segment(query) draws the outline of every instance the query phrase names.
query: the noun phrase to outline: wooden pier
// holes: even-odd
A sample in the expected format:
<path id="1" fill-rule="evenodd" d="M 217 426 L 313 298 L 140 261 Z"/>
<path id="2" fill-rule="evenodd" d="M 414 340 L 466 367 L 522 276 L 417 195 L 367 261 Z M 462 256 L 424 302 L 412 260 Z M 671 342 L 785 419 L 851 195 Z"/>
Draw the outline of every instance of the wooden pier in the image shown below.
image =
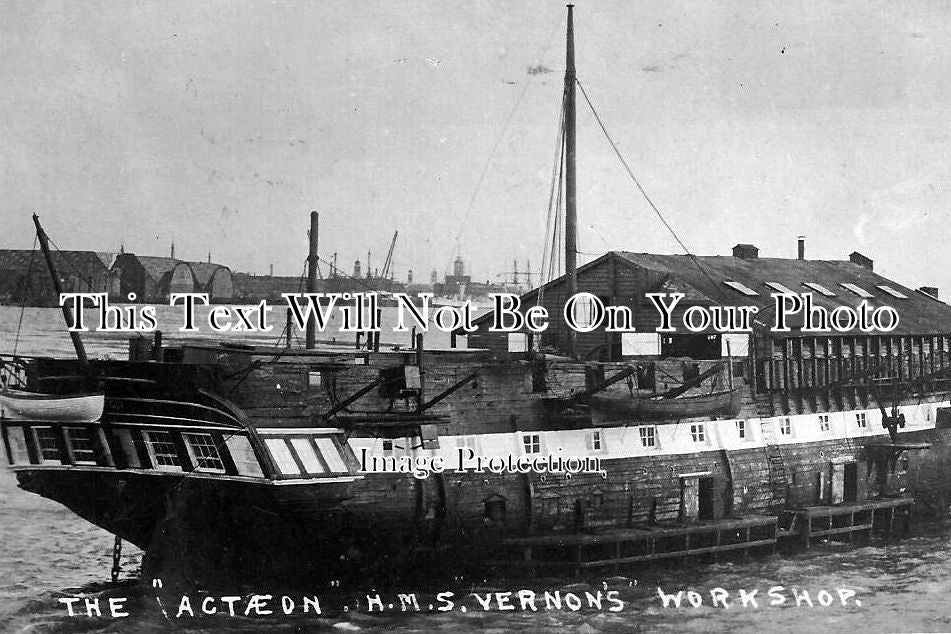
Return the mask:
<path id="1" fill-rule="evenodd" d="M 745 518 L 707 521 L 691 525 L 646 527 L 612 530 L 590 534 L 571 534 L 518 537 L 503 540 L 504 551 L 512 558 L 488 563 L 501 567 L 522 567 L 534 573 L 540 570 L 577 573 L 590 569 L 618 568 L 623 565 L 664 560 L 681 559 L 703 555 L 711 555 L 715 558 L 722 553 L 767 548 L 774 552 L 778 538 L 777 516 L 754 516 Z"/>
<path id="2" fill-rule="evenodd" d="M 856 536 L 868 540 L 875 531 L 888 535 L 907 532 L 915 500 L 909 498 L 875 500 L 832 506 L 815 506 L 785 511 L 782 516 L 762 515 L 740 518 L 704 521 L 687 525 L 665 526 L 645 526 L 591 533 L 514 537 L 502 540 L 501 558 L 487 563 L 500 568 L 519 568 L 532 574 L 541 572 L 578 574 L 586 570 L 618 570 L 627 565 L 705 556 L 715 559 L 722 554 L 736 552 L 747 554 L 754 550 L 775 552 L 780 541 L 809 548 L 816 539 L 841 539 L 851 542 Z"/>
<path id="3" fill-rule="evenodd" d="M 857 536 L 870 539 L 873 532 L 877 530 L 887 535 L 894 534 L 896 527 L 896 522 L 900 522 L 905 531 L 909 525 L 914 503 L 913 498 L 896 498 L 875 500 L 831 506 L 815 506 L 787 511 L 794 517 L 791 529 L 782 535 L 798 539 L 804 548 L 808 549 L 816 538 L 844 539 L 850 542 Z"/>

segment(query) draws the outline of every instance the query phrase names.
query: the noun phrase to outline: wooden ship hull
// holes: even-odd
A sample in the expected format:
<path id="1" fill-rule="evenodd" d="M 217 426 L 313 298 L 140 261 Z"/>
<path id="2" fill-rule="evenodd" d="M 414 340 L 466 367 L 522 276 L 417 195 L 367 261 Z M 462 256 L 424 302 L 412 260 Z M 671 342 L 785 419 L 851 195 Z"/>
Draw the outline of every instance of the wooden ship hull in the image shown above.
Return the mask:
<path id="1" fill-rule="evenodd" d="M 818 430 L 814 413 L 762 416 L 748 389 L 741 418 L 704 417 L 662 421 L 603 419 L 594 409 L 582 414 L 553 406 L 551 391 L 532 392 L 539 362 L 524 355 L 500 363 L 479 352 L 327 353 L 312 351 L 189 346 L 164 351 L 166 361 L 92 362 L 86 373 L 73 361 L 32 360 L 26 374 L 40 386 L 44 376 L 75 376 L 74 390 L 91 381 L 105 386 L 105 410 L 95 423 L 1 420 L 3 439 L 20 487 L 65 504 L 77 514 L 145 550 L 145 574 L 212 582 L 256 578 L 284 580 L 362 578 L 396 579 L 419 574 L 451 576 L 486 569 L 480 562 L 499 555 L 501 543 L 522 561 L 523 539 L 555 539 L 564 542 L 636 528 L 647 531 L 763 517 L 775 523 L 785 510 L 823 503 L 838 505 L 885 499 L 938 507 L 949 489 L 946 452 L 934 450 L 951 438 L 939 422 L 951 406 L 946 397 L 909 398 L 900 405 L 907 423 L 895 445 L 881 426 L 857 426 L 859 413 L 872 422 L 878 413 L 860 394 L 842 410 L 829 412 L 829 430 Z M 456 470 L 461 451 L 478 455 L 532 457 L 547 455 L 594 457 L 598 468 L 588 471 L 512 472 L 487 465 Z M 366 457 L 443 457 L 449 466 L 440 473 L 382 473 L 364 469 Z M 546 377 L 568 393 L 585 391 L 585 363 L 546 362 Z M 443 397 L 421 413 L 419 405 Z M 353 403 L 328 415 L 349 398 Z M 624 364 L 606 364 L 611 372 Z"/>

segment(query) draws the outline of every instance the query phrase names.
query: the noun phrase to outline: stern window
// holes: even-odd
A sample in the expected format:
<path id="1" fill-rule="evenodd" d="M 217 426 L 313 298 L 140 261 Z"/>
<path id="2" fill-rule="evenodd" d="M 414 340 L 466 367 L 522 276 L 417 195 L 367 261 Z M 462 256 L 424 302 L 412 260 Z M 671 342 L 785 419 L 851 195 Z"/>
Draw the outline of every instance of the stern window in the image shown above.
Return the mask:
<path id="1" fill-rule="evenodd" d="M 297 454 L 304 468 L 308 473 L 315 474 L 323 474 L 325 470 L 308 438 L 293 438 L 290 442 Z"/>
<path id="2" fill-rule="evenodd" d="M 340 473 L 349 473 L 349 469 L 342 458 L 336 445 L 333 440 L 327 437 L 316 437 L 315 442 L 331 472 Z"/>
<path id="3" fill-rule="evenodd" d="M 182 463 L 172 436 L 171 432 L 159 431 L 151 431 L 145 433 L 147 446 L 156 467 L 162 469 L 162 468 L 181 469 Z"/>
<path id="4" fill-rule="evenodd" d="M 225 443 L 229 450 L 232 459 L 239 474 L 244 475 L 262 477 L 263 473 L 253 449 L 250 444 L 249 440 L 243 436 L 232 435 L 226 438 Z"/>
<path id="5" fill-rule="evenodd" d="M 59 445 L 59 440 L 58 435 L 52 427 L 34 427 L 33 429 L 37 447 L 41 463 L 62 463 Z"/>
<path id="6" fill-rule="evenodd" d="M 91 431 L 85 428 L 73 427 L 69 427 L 65 430 L 68 444 L 70 449 L 70 453 L 75 464 L 93 465 L 97 464 L 95 446 Z"/>
<path id="7" fill-rule="evenodd" d="M 264 441 L 281 473 L 287 475 L 300 475 L 301 472 L 285 440 L 277 438 L 269 438 Z"/>
<path id="8" fill-rule="evenodd" d="M 211 434 L 199 434 L 187 433 L 183 435 L 187 442 L 187 446 L 192 458 L 196 471 L 200 471 L 225 472 L 225 468 L 218 449 Z"/>

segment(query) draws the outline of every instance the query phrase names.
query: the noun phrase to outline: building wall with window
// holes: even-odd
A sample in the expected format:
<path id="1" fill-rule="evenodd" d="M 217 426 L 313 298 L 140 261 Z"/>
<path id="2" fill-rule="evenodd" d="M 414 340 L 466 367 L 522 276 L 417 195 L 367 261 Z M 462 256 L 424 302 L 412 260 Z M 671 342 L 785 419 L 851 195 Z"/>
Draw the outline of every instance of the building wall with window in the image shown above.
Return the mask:
<path id="1" fill-rule="evenodd" d="M 761 258 L 751 252 L 739 252 L 742 257 L 661 255 L 612 251 L 579 268 L 577 289 L 599 297 L 604 305 L 630 308 L 634 333 L 608 333 L 601 327 L 589 333 L 574 333 L 577 357 L 598 360 L 636 358 L 685 357 L 696 359 L 718 359 L 727 355 L 726 338 L 718 334 L 713 319 L 705 330 L 693 334 L 683 323 L 686 310 L 716 306 L 732 308 L 755 307 L 758 311 L 749 346 L 733 340 L 732 356 L 748 359 L 756 392 L 799 392 L 836 383 L 849 375 L 870 373 L 879 378 L 893 375 L 907 382 L 927 378 L 951 366 L 951 307 L 931 296 L 877 274 L 868 258 L 845 261 Z M 855 309 L 865 300 L 874 307 L 889 306 L 899 314 L 899 326 L 887 333 L 867 333 L 855 328 L 843 333 L 830 328 L 819 332 L 804 332 L 802 317 L 789 318 L 790 332 L 771 332 L 775 315 L 773 293 L 786 291 L 811 294 L 815 309 L 830 312 L 841 307 Z M 571 331 L 562 317 L 567 298 L 567 278 L 561 277 L 522 296 L 522 310 L 540 303 L 548 309 L 550 326 L 544 333 L 532 336 L 532 348 L 566 354 Z M 488 331 L 491 315 L 476 319 L 478 330 L 468 336 L 467 346 L 503 354 L 509 351 L 510 335 Z M 661 313 L 644 295 L 648 293 L 681 293 L 685 295 L 673 311 L 674 334 L 657 334 Z"/>

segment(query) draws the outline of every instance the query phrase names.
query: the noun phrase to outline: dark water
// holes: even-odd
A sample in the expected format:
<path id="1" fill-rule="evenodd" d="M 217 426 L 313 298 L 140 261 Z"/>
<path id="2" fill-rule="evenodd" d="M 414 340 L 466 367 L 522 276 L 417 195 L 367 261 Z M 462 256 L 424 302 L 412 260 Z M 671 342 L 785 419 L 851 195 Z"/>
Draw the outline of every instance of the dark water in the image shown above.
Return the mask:
<path id="1" fill-rule="evenodd" d="M 199 588 L 187 590 L 194 618 L 185 611 L 177 618 L 183 591 L 152 588 L 152 580 L 137 580 L 140 553 L 125 545 L 120 586 L 110 587 L 113 536 L 78 518 L 60 505 L 17 489 L 14 476 L 7 470 L 0 473 L 0 629 L 12 632 L 80 631 L 84 632 L 241 631 L 368 631 L 396 629 L 403 632 L 458 631 L 566 631 L 583 633 L 645 631 L 696 632 L 723 631 L 838 632 L 951 631 L 951 540 L 943 529 L 934 527 L 926 534 L 887 544 L 878 541 L 858 549 L 832 543 L 792 557 L 771 556 L 700 566 L 626 571 L 627 577 L 548 580 L 464 580 L 428 588 L 311 587 L 290 589 L 237 587 L 216 591 L 204 605 L 218 609 L 214 616 L 202 615 L 200 607 L 208 595 Z M 55 309 L 28 309 L 18 348 L 24 354 L 69 354 L 69 341 L 60 330 L 60 315 Z M 0 306 L 0 351 L 11 352 L 20 309 Z M 91 355 L 121 358 L 127 346 L 121 337 L 97 338 L 89 344 Z M 664 607 L 657 587 L 668 593 L 693 589 L 703 601 L 701 607 L 692 607 L 684 596 L 681 607 Z M 252 594 L 274 594 L 260 609 L 274 611 L 273 615 L 256 614 L 253 607 L 243 616 Z M 400 612 L 397 592 L 415 592 L 419 611 Z M 711 605 L 711 591 L 717 587 L 729 592 L 729 608 Z M 614 592 L 612 602 L 604 598 L 601 609 L 587 606 L 586 594 Z M 519 606 L 519 590 L 536 592 L 535 611 Z M 322 614 L 300 613 L 304 596 L 318 599 Z M 545 606 L 544 591 L 561 592 L 563 607 Z M 110 618 L 108 599 L 120 600 L 127 617 Z M 384 611 L 367 611 L 367 596 L 379 593 Z M 740 605 L 739 590 L 755 594 L 758 607 Z M 83 600 L 98 601 L 102 616 L 87 616 Z M 78 615 L 70 617 L 60 598 L 82 597 L 74 606 Z M 783 605 L 770 605 L 769 589 L 780 585 Z M 295 604 L 289 616 L 281 612 L 282 594 Z M 234 595 L 235 618 L 227 615 L 227 595 Z M 479 599 L 489 593 L 493 594 L 487 610 Z M 841 604 L 839 591 L 856 594 Z M 580 611 L 571 610 L 575 596 L 583 603 Z M 454 607 L 443 613 L 435 608 L 447 606 L 450 599 Z M 803 592 L 808 592 L 814 606 L 804 603 Z M 801 605 L 797 606 L 793 588 L 799 594 Z"/>

